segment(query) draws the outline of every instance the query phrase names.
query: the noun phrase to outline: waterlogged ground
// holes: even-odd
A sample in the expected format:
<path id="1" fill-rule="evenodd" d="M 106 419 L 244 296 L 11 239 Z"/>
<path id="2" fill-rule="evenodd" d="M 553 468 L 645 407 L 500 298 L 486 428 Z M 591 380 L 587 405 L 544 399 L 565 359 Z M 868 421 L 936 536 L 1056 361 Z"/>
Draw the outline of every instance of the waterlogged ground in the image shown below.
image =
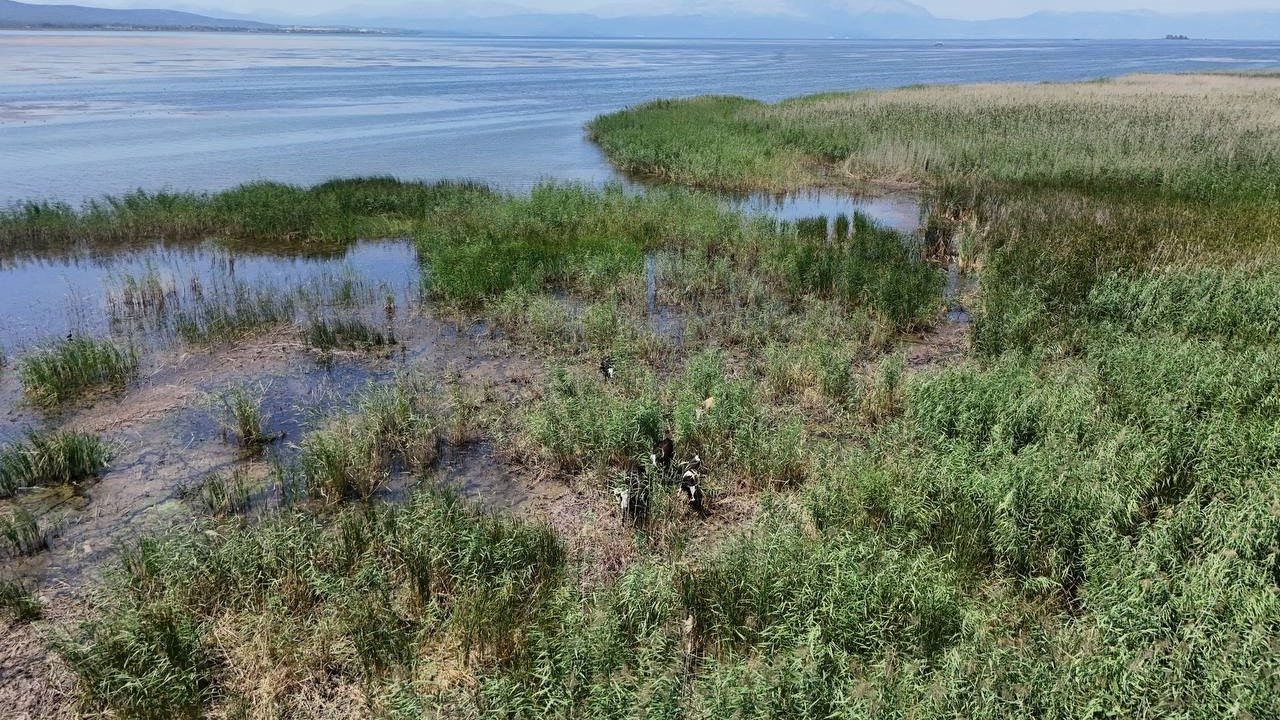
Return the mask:
<path id="1" fill-rule="evenodd" d="M 351 285 L 351 293 L 391 293 L 400 298 L 416 293 L 418 275 L 415 250 L 408 241 L 362 241 L 342 249 L 308 255 L 283 251 L 233 252 L 213 243 L 169 247 L 153 245 L 96 254 L 73 253 L 65 255 L 0 260 L 0 305 L 6 309 L 0 316 L 0 334 L 6 353 L 16 354 L 50 338 L 73 332 L 97 335 L 128 329 L 111 301 L 119 300 L 125 280 L 154 275 L 176 296 L 189 297 L 197 290 L 212 292 L 235 284 L 277 288 L 282 291 L 331 288 L 346 282 Z"/>
<path id="2" fill-rule="evenodd" d="M 0 306 L 7 308 L 0 320 L 3 355 L 14 359 L 72 333 L 113 337 L 145 350 L 142 376 L 150 383 L 163 383 L 191 361 L 188 353 L 179 348 L 172 321 L 179 312 L 209 303 L 218 303 L 244 289 L 310 299 L 309 307 L 297 314 L 338 312 L 354 316 L 373 316 L 376 305 L 392 332 L 396 329 L 395 316 L 385 317 L 388 297 L 394 307 L 416 301 L 420 276 L 413 247 L 407 240 L 357 242 L 346 250 L 315 256 L 234 253 L 212 243 L 183 247 L 139 247 L 96 256 L 70 255 L 12 260 L 0 268 Z M 27 428 L 50 420 L 22 401 L 17 372 L 7 372 L 0 380 L 0 401 L 5 409 L 0 421 L 0 438 L 11 439 Z M 127 296 L 129 285 L 156 282 L 164 300 L 162 309 L 141 309 Z"/>
<path id="3" fill-rule="evenodd" d="M 360 240 L 344 248 L 303 254 L 283 249 L 234 250 L 215 242 L 127 247 L 112 252 L 12 257 L 0 263 L 0 340 L 7 364 L 0 372 L 0 443 L 18 441 L 29 431 L 52 428 L 93 433 L 109 443 L 114 454 L 105 472 L 89 483 L 19 491 L 14 498 L 0 501 L 0 514 L 24 510 L 37 518 L 48 547 L 30 554 L 0 554 L 0 574 L 35 589 L 52 623 L 71 622 L 124 549 L 143 537 L 200 526 L 209 515 L 200 486 L 210 476 L 235 479 L 248 489 L 246 519 L 276 512 L 289 501 L 277 470 L 295 461 L 303 436 L 348 410 L 371 383 L 387 384 L 410 375 L 434 379 L 439 393 L 445 380 L 482 391 L 488 407 L 516 412 L 535 403 L 548 384 L 546 358 L 507 338 L 497 325 L 451 315 L 424 299 L 422 272 L 415 243 L 409 239 Z M 486 436 L 471 442 L 440 444 L 441 455 L 427 475 L 396 470 L 377 497 L 395 503 L 421 482 L 445 484 L 483 507 L 549 523 L 568 546 L 595 557 L 592 573 L 617 573 L 633 552 L 609 496 L 590 483 L 543 473 Z M 140 351 L 140 373 L 123 391 L 98 393 L 51 414 L 34 407 L 23 395 L 17 366 L 22 357 L 71 333 L 110 338 Z M 725 196 L 722 206 L 791 223 L 821 218 L 834 229 L 836 217 L 858 213 L 902 233 L 906 243 L 920 243 L 920 203 L 910 192 L 870 198 L 818 190 L 803 194 Z M 28 712 L 51 716 L 68 708 L 66 676 L 33 624 L 13 624 L 11 646 L 0 662 L 0 674 L 11 699 L 22 695 Z M 184 338 L 180 318 L 262 295 L 290 299 L 288 317 L 244 336 L 201 343 Z M 967 350 L 966 278 L 953 267 L 946 289 L 947 321 L 906 343 L 905 362 L 914 369 L 957 359 Z M 667 277 L 661 253 L 644 257 L 644 321 L 658 341 L 678 350 L 684 342 L 691 309 L 666 302 L 678 277 Z M 260 395 L 264 430 L 275 439 L 260 455 L 248 455 L 229 438 L 215 408 L 218 393 L 250 386 Z M 305 329 L 314 318 L 355 318 L 379 330 L 390 341 L 373 349 L 320 351 L 305 340 Z M 755 494 L 725 489 L 712 516 L 690 528 L 695 537 L 715 537 L 743 525 L 759 508 Z M 584 311 L 582 300 L 566 294 L 556 296 L 571 314 Z"/>
<path id="4" fill-rule="evenodd" d="M 55 595 L 84 588 L 123 542 L 190 522 L 198 511 L 197 487 L 208 475 L 246 472 L 254 489 L 254 508 L 267 512 L 282 499 L 270 483 L 273 462 L 287 463 L 296 452 L 297 439 L 342 408 L 364 387 L 412 371 L 438 376 L 460 371 L 469 383 L 485 386 L 510 405 L 526 399 L 543 369 L 539 361 L 501 341 L 501 333 L 483 324 L 462 324 L 439 316 L 422 300 L 420 268 L 414 243 L 408 239 L 362 240 L 342 249 L 303 255 L 279 250 L 234 251 L 212 242 L 191 245 L 130 247 L 107 253 L 14 258 L 0 266 L 0 335 L 9 364 L 0 374 L 0 441 L 11 442 L 38 428 L 57 427 L 100 434 L 115 450 L 107 471 L 91 485 L 25 491 L 0 506 L 30 510 L 50 532 L 49 550 L 8 560 L 9 571 Z M 23 399 L 16 359 L 70 333 L 107 336 L 140 349 L 140 376 L 121 394 L 100 394 L 61 412 L 45 413 Z M 490 443 L 447 450 L 439 465 L 438 478 L 495 509 L 526 510 L 548 516 L 579 513 L 594 500 L 577 496 L 561 483 L 542 483 L 496 456 Z M 909 194 L 864 198 L 825 191 L 785 196 L 758 195 L 726 198 L 725 204 L 750 214 L 766 214 L 784 221 L 863 213 L 878 223 L 910 234 L 919 226 L 919 202 Z M 291 321 L 250 337 L 204 346 L 183 342 L 173 318 L 249 291 L 296 299 Z M 248 384 L 260 391 L 268 432 L 281 436 L 261 458 L 249 459 L 223 435 L 211 397 L 219 391 Z M 312 317 L 354 317 L 381 329 L 393 342 L 370 352 L 320 352 L 304 343 L 300 331 Z M 652 255 L 645 262 L 646 312 L 652 331 L 678 346 L 684 334 L 685 313 L 659 301 L 663 277 Z M 934 352 L 951 352 L 933 341 L 913 346 L 911 362 L 932 363 Z M 160 292 L 163 306 L 140 308 L 132 295 Z M 391 498 L 404 491 L 409 476 L 401 474 L 384 493 Z M 962 333 L 955 334 L 956 351 L 963 345 Z"/>

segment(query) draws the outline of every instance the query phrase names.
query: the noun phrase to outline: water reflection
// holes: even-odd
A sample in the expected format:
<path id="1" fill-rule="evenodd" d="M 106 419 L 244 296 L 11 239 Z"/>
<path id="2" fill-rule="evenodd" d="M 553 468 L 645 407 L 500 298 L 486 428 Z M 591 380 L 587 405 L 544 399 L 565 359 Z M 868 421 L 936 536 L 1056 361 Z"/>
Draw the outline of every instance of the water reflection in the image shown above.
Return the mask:
<path id="1" fill-rule="evenodd" d="M 812 218 L 835 218 L 841 215 L 850 216 L 856 213 L 866 216 L 878 225 L 908 234 L 915 232 L 921 225 L 921 205 L 918 195 L 903 192 L 879 196 L 863 196 L 837 190 L 815 189 L 782 194 L 758 193 L 726 196 L 726 205 L 732 209 L 751 215 L 767 215 L 783 221 L 794 221 Z"/>
<path id="2" fill-rule="evenodd" d="M 130 328 L 113 309 L 119 310 L 122 288 L 132 280 L 145 279 L 167 295 L 186 297 L 220 287 L 269 287 L 284 293 L 322 287 L 339 290 L 357 282 L 369 292 L 389 293 L 399 298 L 412 291 L 419 279 L 416 250 L 408 240 L 358 241 L 342 252 L 312 256 L 276 254 L 251 254 L 227 249 L 211 242 L 181 247 L 152 246 L 128 248 L 118 252 L 25 259 L 0 268 L 0 351 L 12 356 L 49 339 L 75 332 L 95 335 L 153 328 Z"/>

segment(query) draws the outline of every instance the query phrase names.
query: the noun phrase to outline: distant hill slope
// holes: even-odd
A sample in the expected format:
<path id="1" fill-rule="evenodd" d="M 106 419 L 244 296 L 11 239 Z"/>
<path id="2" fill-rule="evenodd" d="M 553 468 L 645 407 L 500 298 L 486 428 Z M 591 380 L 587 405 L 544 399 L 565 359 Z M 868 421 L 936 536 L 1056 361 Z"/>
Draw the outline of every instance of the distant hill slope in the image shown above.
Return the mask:
<path id="1" fill-rule="evenodd" d="M 455 0 L 392 0 L 314 15 L 277 16 L 271 19 L 288 23 L 396 28 L 422 32 L 504 36 L 797 38 L 830 37 L 960 39 L 1009 38 L 1161 39 L 1168 35 L 1188 35 L 1194 38 L 1280 40 L 1280 9 L 1186 13 L 1146 11 L 1076 12 L 1038 12 L 1020 17 L 985 20 L 961 20 L 934 16 L 925 8 L 906 0 L 774 0 L 755 12 L 727 12 L 711 3 L 693 3 L 689 13 L 644 12 L 633 2 L 627 15 L 604 15 L 588 13 L 543 13 L 519 9 L 521 4 L 460 3 Z M 1145 0 L 1147 4 L 1158 5 L 1157 0 Z"/>
<path id="2" fill-rule="evenodd" d="M 758 12 L 718 12 L 703 4 L 704 11 L 685 14 L 643 13 L 609 17 L 588 13 L 541 13 L 521 10 L 519 5 L 495 3 L 462 3 L 455 0 L 390 0 L 391 4 L 353 5 L 347 9 L 319 14 L 279 14 L 270 17 L 279 24 L 237 19 L 224 19 L 170 10 L 119 10 L 70 5 L 43 5 L 0 0 L 0 28 L 29 27 L 122 27 L 162 29 L 333 30 L 376 28 L 449 35 L 558 37 L 805 38 L 837 37 L 898 39 L 903 38 L 952 39 L 1019 38 L 1156 39 L 1171 35 L 1189 35 L 1193 38 L 1280 40 L 1280 10 L 1163 13 L 1154 11 L 1073 12 L 1039 12 L 1020 17 L 977 21 L 940 18 L 908 0 L 780 0 L 780 4 Z"/>
<path id="3" fill-rule="evenodd" d="M 1194 38 L 1270 40 L 1280 39 L 1280 10 L 1170 14 L 1133 11 L 1101 12 L 1040 12 L 1021 17 L 979 21 L 938 18 L 924 11 L 912 13 L 895 7 L 864 12 L 833 11 L 824 13 L 773 15 L 734 14 L 646 15 L 603 17 L 587 14 L 520 14 L 476 17 L 436 16 L 419 14 L 385 15 L 363 21 L 374 26 L 429 31 L 449 31 L 466 34 L 605 37 L 870 38 L 984 39 L 989 38 L 1032 39 L 1161 39 L 1167 35 L 1186 34 Z M 364 18 L 338 12 L 316 20 L 328 23 L 356 23 Z"/>
<path id="4" fill-rule="evenodd" d="M 61 28 L 94 27 L 194 28 L 228 30 L 238 29 L 261 30 L 277 29 L 277 25 L 247 20 L 214 18 L 186 12 L 154 9 L 109 9 L 70 5 L 43 5 L 15 2 L 11 0 L 0 0 L 0 27 L 7 28 L 36 27 L 57 27 Z"/>

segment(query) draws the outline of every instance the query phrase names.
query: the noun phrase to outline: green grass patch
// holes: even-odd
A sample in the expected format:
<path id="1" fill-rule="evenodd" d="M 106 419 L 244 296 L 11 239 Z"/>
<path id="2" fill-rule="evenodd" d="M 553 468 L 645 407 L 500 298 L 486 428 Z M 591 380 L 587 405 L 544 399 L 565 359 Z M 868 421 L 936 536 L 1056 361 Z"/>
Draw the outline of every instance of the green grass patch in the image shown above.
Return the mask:
<path id="1" fill-rule="evenodd" d="M 631 196 L 614 187 L 601 192 L 581 187 L 548 185 L 535 188 L 528 198 L 515 197 L 451 208 L 435 214 L 416 235 L 426 268 L 425 284 L 431 294 L 450 302 L 470 304 L 514 290 L 574 289 L 598 295 L 607 293 L 624 275 L 638 276 L 643 267 L 643 253 L 650 248 L 686 244 L 716 233 L 741 234 L 741 218 L 721 211 L 711 200 L 677 192 Z"/>
<path id="2" fill-rule="evenodd" d="M 262 409 L 262 403 L 265 389 L 262 385 L 256 386 L 248 385 L 229 388 L 224 391 L 207 394 L 204 401 L 216 415 L 225 438 L 233 439 L 240 447 L 247 451 L 258 451 L 279 437 L 268 433 Z"/>
<path id="3" fill-rule="evenodd" d="M 23 441 L 13 443 L 0 450 L 0 497 L 9 497 L 20 488 L 77 482 L 95 476 L 104 469 L 111 455 L 110 447 L 94 435 L 74 432 L 53 431 L 44 433 L 32 433 Z"/>
<path id="4" fill-rule="evenodd" d="M 401 506 L 352 506 L 327 523 L 304 513 L 287 513 L 252 526 L 222 526 L 216 534 L 183 533 L 161 541 L 146 540 L 130 551 L 110 582 L 103 611 L 82 626 L 60 649 L 80 683 L 89 707 L 140 717 L 197 716 L 214 703 L 272 714 L 290 714 L 307 707 L 295 691 L 262 693 L 262 679 L 225 671 L 242 664 L 286 669 L 297 687 L 335 698 L 338 686 L 378 685 L 413 672 L 423 647 L 450 648 L 439 662 L 482 667 L 520 651 L 529 640 L 525 629 L 559 587 L 564 571 L 564 550 L 549 528 L 493 517 L 471 510 L 452 496 L 423 492 Z"/>
<path id="5" fill-rule="evenodd" d="M 52 407 L 82 396 L 91 391 L 104 388 L 121 389 L 136 373 L 138 362 L 136 350 L 131 346 L 122 346 L 110 340 L 103 340 L 77 335 L 20 358 L 18 370 L 24 392 L 31 401 L 43 407 Z"/>
<path id="6" fill-rule="evenodd" d="M 29 622 L 40 618 L 42 614 L 42 607 L 40 601 L 26 585 L 16 581 L 5 579 L 0 579 L 0 608 L 12 616 L 16 622 Z"/>
<path id="7" fill-rule="evenodd" d="M 234 515 L 248 508 L 250 503 L 252 494 L 246 470 L 237 467 L 229 477 L 216 473 L 206 476 L 201 482 L 198 488 L 198 496 L 201 503 L 210 514 L 218 519 Z"/>
<path id="8" fill-rule="evenodd" d="M 546 459 L 565 469 L 591 468 L 599 473 L 625 466 L 631 460 L 647 462 L 651 450 L 667 431 L 676 441 L 678 457 L 685 460 L 697 454 L 718 471 L 755 487 L 794 485 L 804 478 L 808 472 L 805 432 L 798 418 L 765 405 L 752 382 L 727 378 L 723 355 L 709 351 L 690 360 L 682 376 L 663 382 L 637 369 L 622 367 L 614 381 L 601 380 L 598 371 L 582 374 L 559 369 L 553 375 L 546 395 L 524 421 L 525 432 Z"/>
<path id="9" fill-rule="evenodd" d="M 352 412 L 336 418 L 325 427 L 311 432 L 301 439 L 297 461 L 299 476 L 311 497 L 330 503 L 351 498 L 368 499 L 385 486 L 394 471 L 421 471 L 437 459 L 440 427 L 438 420 L 406 385 L 371 385 L 364 391 Z"/>
<path id="10" fill-rule="evenodd" d="M 394 338 L 389 336 L 369 323 L 357 318 L 317 318 L 310 321 L 304 332 L 304 339 L 308 345 L 322 351 L 340 349 L 357 350 L 378 348 L 394 342 Z"/>

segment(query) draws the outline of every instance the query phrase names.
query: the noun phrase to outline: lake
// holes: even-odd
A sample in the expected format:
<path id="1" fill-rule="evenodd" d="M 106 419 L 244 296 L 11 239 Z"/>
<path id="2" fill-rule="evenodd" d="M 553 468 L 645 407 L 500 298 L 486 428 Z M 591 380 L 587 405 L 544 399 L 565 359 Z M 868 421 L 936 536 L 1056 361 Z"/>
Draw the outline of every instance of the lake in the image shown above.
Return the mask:
<path id="1" fill-rule="evenodd" d="M 390 174 L 406 178 L 468 177 L 516 191 L 548 178 L 596 183 L 616 179 L 598 151 L 583 138 L 582 125 L 594 115 L 657 97 L 729 92 L 769 100 L 824 90 L 891 87 L 915 83 L 1070 80 L 1128 73 L 1268 67 L 1280 64 L 1280 42 L 1209 41 L 946 41 L 834 41 L 491 39 L 390 36 L 45 31 L 0 33 L 0 205 L 36 198 L 73 201 L 137 188 L 214 190 L 259 178 L 310 184 L 334 176 Z"/>

